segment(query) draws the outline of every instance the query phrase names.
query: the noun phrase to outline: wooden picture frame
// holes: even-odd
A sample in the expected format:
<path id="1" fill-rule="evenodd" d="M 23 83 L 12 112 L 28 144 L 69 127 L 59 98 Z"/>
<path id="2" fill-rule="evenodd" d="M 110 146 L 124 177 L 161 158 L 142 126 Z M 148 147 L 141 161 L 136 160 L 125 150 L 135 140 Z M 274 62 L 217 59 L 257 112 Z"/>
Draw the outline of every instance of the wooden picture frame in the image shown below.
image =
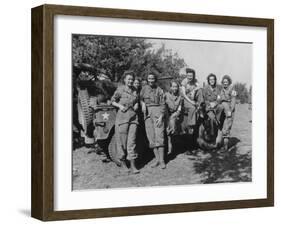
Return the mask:
<path id="1" fill-rule="evenodd" d="M 119 9 L 100 8 L 69 6 L 51 5 L 43 5 L 32 9 L 32 117 L 32 188 L 31 213 L 32 217 L 45 221 L 56 220 L 108 217 L 153 214 L 173 213 L 180 212 L 213 210 L 274 206 L 274 19 L 235 17 L 162 12 L 142 11 Z M 267 198 L 263 199 L 252 199 L 246 200 L 191 203 L 148 206 L 144 206 L 112 208 L 89 209 L 62 211 L 54 211 L 54 152 L 53 148 L 54 144 L 53 136 L 54 126 L 54 61 L 54 15 L 86 16 L 148 20 L 213 24 L 224 25 L 233 25 L 263 27 L 267 29 L 267 160 Z"/>

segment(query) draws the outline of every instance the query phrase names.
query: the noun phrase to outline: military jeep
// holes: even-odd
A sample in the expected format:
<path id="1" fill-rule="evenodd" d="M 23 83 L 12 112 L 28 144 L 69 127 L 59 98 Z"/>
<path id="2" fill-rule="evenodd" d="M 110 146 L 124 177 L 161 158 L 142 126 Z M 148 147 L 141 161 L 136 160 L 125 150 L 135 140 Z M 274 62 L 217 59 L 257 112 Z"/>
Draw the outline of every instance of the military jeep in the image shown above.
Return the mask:
<path id="1" fill-rule="evenodd" d="M 118 165 L 120 165 L 120 161 L 117 157 L 117 151 L 115 135 L 115 130 L 114 132 L 115 126 L 116 112 L 116 108 L 111 105 L 103 104 L 96 105 L 94 109 L 94 117 L 93 121 L 94 127 L 94 136 L 97 144 L 105 151 L 107 151 L 107 153 L 111 160 L 115 162 Z"/>
<path id="2" fill-rule="evenodd" d="M 89 65 L 83 65 L 85 64 L 76 66 L 74 71 L 79 75 L 78 78 L 75 82 L 74 97 L 74 110 L 73 122 L 79 130 L 79 135 L 84 141 L 84 145 L 100 149 L 113 161 L 117 164 L 119 164 L 117 157 L 117 151 L 114 133 L 114 129 L 116 114 L 116 110 L 110 103 L 110 98 L 113 94 L 117 86 L 118 85 L 108 79 L 104 79 L 99 76 L 94 76 Z"/>

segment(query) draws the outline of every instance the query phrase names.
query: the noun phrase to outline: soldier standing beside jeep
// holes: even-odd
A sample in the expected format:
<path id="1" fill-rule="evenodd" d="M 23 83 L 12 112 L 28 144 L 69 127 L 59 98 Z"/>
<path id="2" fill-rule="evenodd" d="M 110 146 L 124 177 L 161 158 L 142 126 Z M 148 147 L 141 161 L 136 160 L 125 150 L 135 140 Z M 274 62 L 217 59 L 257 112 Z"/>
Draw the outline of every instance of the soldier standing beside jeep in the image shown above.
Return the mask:
<path id="1" fill-rule="evenodd" d="M 123 165 L 127 169 L 126 159 L 130 161 L 130 167 L 133 174 L 139 173 L 139 170 L 136 168 L 135 161 L 138 156 L 136 150 L 136 138 L 138 123 L 138 117 L 137 113 L 139 97 L 136 91 L 133 86 L 134 79 L 135 77 L 133 71 L 126 71 L 123 76 L 125 85 L 118 87 L 111 99 L 112 101 L 112 105 L 118 108 L 118 112 L 117 112 L 115 128 L 117 147 L 118 154 Z"/>
<path id="2" fill-rule="evenodd" d="M 149 147 L 153 150 L 155 157 L 155 162 L 150 166 L 153 168 L 159 165 L 163 169 L 167 168 L 166 167 L 164 159 L 164 143 L 165 145 L 164 136 L 165 128 L 164 121 L 164 117 L 166 108 L 165 106 L 164 91 L 156 84 L 157 80 L 157 76 L 153 73 L 149 73 L 147 77 L 147 81 L 148 85 L 145 85 L 142 89 L 140 95 L 142 103 L 142 110 L 144 115 L 145 127 L 147 136 L 149 143 Z"/>

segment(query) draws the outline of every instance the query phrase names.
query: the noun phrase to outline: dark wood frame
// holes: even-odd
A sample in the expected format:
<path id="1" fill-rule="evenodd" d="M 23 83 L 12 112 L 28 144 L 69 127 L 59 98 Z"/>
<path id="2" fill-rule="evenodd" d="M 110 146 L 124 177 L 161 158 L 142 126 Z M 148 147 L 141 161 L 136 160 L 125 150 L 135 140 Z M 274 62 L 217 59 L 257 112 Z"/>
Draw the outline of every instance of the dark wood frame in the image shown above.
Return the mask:
<path id="1" fill-rule="evenodd" d="M 51 5 L 43 5 L 32 9 L 32 171 L 32 188 L 31 213 L 32 217 L 45 221 L 54 220 L 91 218 L 136 215 L 169 213 L 193 211 L 212 210 L 257 207 L 274 206 L 274 20 L 270 19 L 235 17 L 192 14 L 174 13 L 117 9 Z M 250 26 L 263 27 L 267 28 L 267 141 L 267 199 L 261 199 L 196 203 L 190 203 L 165 205 L 112 208 L 62 211 L 54 211 L 54 194 L 53 187 L 54 183 L 53 152 L 53 110 L 54 112 L 53 99 L 54 92 L 53 79 L 53 57 L 54 15 L 90 16 L 99 17 L 124 18 L 133 19 L 186 22 Z"/>

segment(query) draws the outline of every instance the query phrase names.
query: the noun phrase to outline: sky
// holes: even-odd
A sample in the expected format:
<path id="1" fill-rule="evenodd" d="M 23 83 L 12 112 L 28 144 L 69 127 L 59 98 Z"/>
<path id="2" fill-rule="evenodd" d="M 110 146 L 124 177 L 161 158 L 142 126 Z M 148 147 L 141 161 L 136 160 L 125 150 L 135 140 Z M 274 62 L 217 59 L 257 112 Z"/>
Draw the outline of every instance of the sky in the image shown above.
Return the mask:
<path id="1" fill-rule="evenodd" d="M 226 74 L 230 75 L 234 83 L 239 82 L 246 83 L 248 87 L 252 82 L 252 43 L 239 43 L 217 42 L 203 41 L 181 40 L 152 39 L 151 39 L 146 40 L 153 44 L 153 48 L 158 49 L 163 42 L 167 49 L 172 49 L 173 53 L 178 53 L 179 57 L 184 59 L 188 67 L 193 68 L 196 72 L 196 76 L 201 86 L 206 79 L 206 77 L 211 73 L 217 75 L 218 81 L 221 81 L 222 76 Z"/>

